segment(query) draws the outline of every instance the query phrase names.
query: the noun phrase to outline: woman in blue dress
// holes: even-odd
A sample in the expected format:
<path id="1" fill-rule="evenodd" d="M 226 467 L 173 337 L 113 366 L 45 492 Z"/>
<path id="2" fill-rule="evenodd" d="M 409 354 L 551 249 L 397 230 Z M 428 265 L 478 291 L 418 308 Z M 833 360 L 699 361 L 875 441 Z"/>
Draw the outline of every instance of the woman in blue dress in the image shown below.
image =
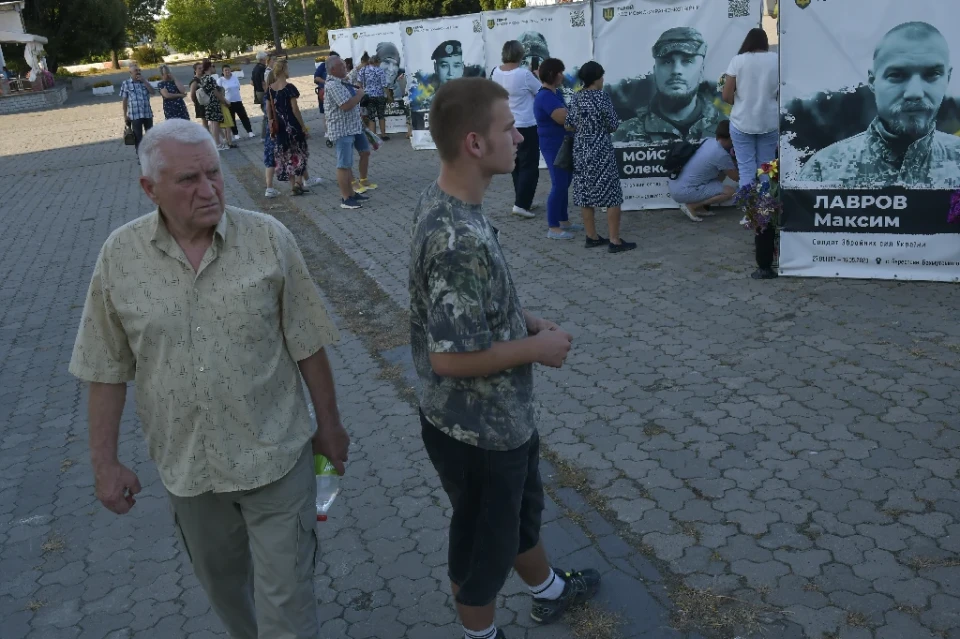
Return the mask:
<path id="1" fill-rule="evenodd" d="M 186 91 L 184 89 L 174 77 L 167 65 L 162 65 L 159 69 L 163 79 L 158 83 L 158 88 L 163 99 L 163 110 L 165 119 L 190 119 L 184 99 L 186 95 Z"/>
<path id="2" fill-rule="evenodd" d="M 574 205 L 581 207 L 586 236 L 586 248 L 593 248 L 607 245 L 609 253 L 617 253 L 631 250 L 637 247 L 636 243 L 624 241 L 620 236 L 621 208 L 623 197 L 611 134 L 619 127 L 620 122 L 608 94 L 603 91 L 604 68 L 598 63 L 590 60 L 579 69 L 578 76 L 583 85 L 583 90 L 576 94 L 567 117 L 566 125 L 575 130 L 573 157 L 574 161 Z M 595 211 L 598 207 L 607 209 L 609 240 L 598 235 L 595 222 Z"/>

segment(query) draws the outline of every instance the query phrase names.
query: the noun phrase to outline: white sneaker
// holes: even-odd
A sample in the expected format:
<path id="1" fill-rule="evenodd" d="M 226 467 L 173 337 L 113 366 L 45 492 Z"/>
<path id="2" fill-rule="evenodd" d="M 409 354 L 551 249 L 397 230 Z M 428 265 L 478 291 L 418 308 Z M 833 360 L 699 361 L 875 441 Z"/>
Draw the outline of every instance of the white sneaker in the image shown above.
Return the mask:
<path id="1" fill-rule="evenodd" d="M 536 214 L 532 213 L 531 211 L 514 206 L 512 210 L 512 214 L 522 218 L 531 219 L 535 218 Z"/>
<path id="2" fill-rule="evenodd" d="M 680 209 L 691 221 L 698 222 L 703 222 L 702 218 L 695 215 L 687 204 L 680 204 Z"/>
<path id="3" fill-rule="evenodd" d="M 318 177 L 314 177 L 305 181 L 304 186 L 315 186 L 323 183 L 322 178 Z"/>
<path id="4" fill-rule="evenodd" d="M 232 148 L 227 145 L 222 144 L 217 147 L 220 152 L 228 150 Z"/>
<path id="5" fill-rule="evenodd" d="M 277 198 L 280 194 L 279 190 L 272 188 L 267 188 L 264 193 L 264 197 L 269 198 Z"/>
<path id="6" fill-rule="evenodd" d="M 248 133 L 248 138 L 253 138 L 257 137 L 257 134 L 251 131 L 251 132 Z"/>

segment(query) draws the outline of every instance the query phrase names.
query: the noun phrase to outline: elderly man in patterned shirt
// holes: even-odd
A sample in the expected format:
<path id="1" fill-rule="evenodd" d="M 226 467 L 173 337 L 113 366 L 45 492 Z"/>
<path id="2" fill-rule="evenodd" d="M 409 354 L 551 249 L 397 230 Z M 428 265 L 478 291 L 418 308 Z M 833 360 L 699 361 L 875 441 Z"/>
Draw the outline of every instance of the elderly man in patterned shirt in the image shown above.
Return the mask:
<path id="1" fill-rule="evenodd" d="M 355 87 L 346 80 L 347 76 L 346 65 L 340 57 L 330 56 L 327 60 L 328 78 L 325 86 L 324 109 L 326 116 L 327 138 L 334 143 L 337 160 L 337 180 L 341 198 L 341 209 L 358 209 L 362 207 L 362 202 L 368 199 L 364 192 L 377 188 L 368 179 L 368 171 L 370 155 L 370 146 L 363 132 L 359 104 L 365 94 L 364 89 Z M 353 152 L 355 148 L 359 155 L 359 181 L 353 180 Z"/>
<path id="2" fill-rule="evenodd" d="M 439 178 L 422 193 L 415 212 L 409 276 L 411 307 L 411 344 L 415 366 L 423 386 L 420 417 L 424 444 L 454 510 L 449 530 L 448 571 L 465 639 L 504 639 L 494 624 L 496 597 L 513 568 L 529 587 L 533 598 L 531 618 L 542 625 L 557 620 L 565 611 L 595 594 L 601 577 L 596 570 L 562 571 L 552 569 L 539 536 L 544 497 L 539 468 L 539 446 L 533 394 L 533 363 L 561 368 L 571 347 L 572 337 L 556 325 L 523 310 L 494 228 L 482 210 L 483 196 L 493 177 L 512 172 L 517 146 L 522 140 L 509 106 L 507 90 L 485 78 L 463 78 L 439 86 L 430 113 L 431 131 L 442 163 Z"/>
<path id="3" fill-rule="evenodd" d="M 129 67 L 130 78 L 121 83 L 119 94 L 122 99 L 122 105 L 126 124 L 132 127 L 135 139 L 135 149 L 139 152 L 139 146 L 145 132 L 152 128 L 154 116 L 150 102 L 150 97 L 156 93 L 152 86 L 143 79 L 141 70 L 138 64 L 134 62 Z"/>
<path id="4" fill-rule="evenodd" d="M 158 209 L 119 228 L 108 237 L 96 262 L 70 366 L 71 373 L 89 383 L 89 421 L 91 456 L 97 496 L 106 508 L 121 515 L 131 511 L 142 488 L 136 474 L 118 458 L 118 439 L 128 382 L 135 382 L 137 410 L 149 449 L 173 508 L 175 530 L 214 609 L 233 639 L 317 639 L 318 629 L 313 582 L 316 554 L 314 453 L 325 454 L 342 474 L 350 441 L 338 414 L 332 371 L 324 348 L 338 338 L 292 234 L 273 217 L 225 205 L 219 157 L 210 135 L 197 123 L 170 119 L 147 133 L 141 146 L 142 188 Z M 312 425 L 300 378 L 305 382 L 318 420 Z"/>

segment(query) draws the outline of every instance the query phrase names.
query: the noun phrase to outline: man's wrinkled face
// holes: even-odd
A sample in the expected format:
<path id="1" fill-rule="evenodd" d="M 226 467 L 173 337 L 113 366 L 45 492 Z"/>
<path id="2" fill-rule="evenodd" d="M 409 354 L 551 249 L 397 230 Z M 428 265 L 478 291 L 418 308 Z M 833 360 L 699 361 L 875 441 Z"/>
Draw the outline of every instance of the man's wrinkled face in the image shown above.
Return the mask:
<path id="1" fill-rule="evenodd" d="M 918 38 L 905 32 L 893 34 L 886 39 L 877 54 L 873 69 L 869 74 L 870 85 L 875 93 L 878 114 L 887 129 L 893 134 L 919 139 L 929 132 L 934 123 L 948 87 L 952 71 L 950 66 L 948 45 L 941 36 L 931 34 Z"/>
<path id="2" fill-rule="evenodd" d="M 160 156 L 166 160 L 161 163 L 158 177 L 154 180 L 147 176 L 141 176 L 141 184 L 150 199 L 156 203 L 165 216 L 172 220 L 181 228 L 198 231 L 211 228 L 218 224 L 225 208 L 223 176 L 220 167 L 220 158 L 212 143 L 190 144 L 169 140 L 160 143 Z"/>
<path id="3" fill-rule="evenodd" d="M 451 56 L 438 59 L 436 62 L 436 71 L 439 83 L 442 84 L 454 79 L 462 78 L 464 74 L 464 65 L 462 56 Z"/>
<path id="4" fill-rule="evenodd" d="M 685 98 L 692 99 L 696 94 L 703 75 L 704 56 L 690 54 L 682 52 L 672 52 L 655 59 L 654 74 L 657 90 L 661 95 L 676 99 Z"/>

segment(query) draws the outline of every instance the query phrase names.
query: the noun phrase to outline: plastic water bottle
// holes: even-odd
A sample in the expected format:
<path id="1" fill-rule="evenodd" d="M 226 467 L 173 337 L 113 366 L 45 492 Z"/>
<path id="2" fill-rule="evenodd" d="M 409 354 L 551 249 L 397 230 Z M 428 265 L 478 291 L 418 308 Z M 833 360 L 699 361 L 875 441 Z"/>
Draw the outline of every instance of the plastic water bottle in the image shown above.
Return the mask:
<path id="1" fill-rule="evenodd" d="M 314 455 L 316 479 L 316 488 L 317 492 L 316 501 L 317 521 L 326 521 L 328 512 L 339 492 L 339 477 L 337 472 L 331 462 L 321 455 Z"/>
<path id="2" fill-rule="evenodd" d="M 326 521 L 329 510 L 339 492 L 339 475 L 330 461 L 322 455 L 314 455 L 314 461 L 317 493 L 316 502 L 317 521 Z M 312 402 L 307 401 L 308 412 L 315 429 L 316 425 L 316 416 Z"/>

